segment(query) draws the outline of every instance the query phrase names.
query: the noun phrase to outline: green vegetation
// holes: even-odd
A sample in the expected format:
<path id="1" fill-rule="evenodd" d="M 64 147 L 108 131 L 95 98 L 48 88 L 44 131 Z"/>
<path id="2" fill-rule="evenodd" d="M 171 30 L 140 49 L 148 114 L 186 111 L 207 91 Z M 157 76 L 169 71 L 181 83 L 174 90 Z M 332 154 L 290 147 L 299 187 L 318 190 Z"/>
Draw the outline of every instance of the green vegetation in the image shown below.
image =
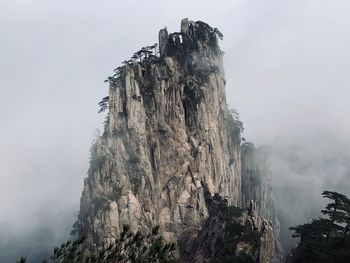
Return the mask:
<path id="1" fill-rule="evenodd" d="M 100 107 L 100 108 L 98 112 L 99 113 L 104 112 L 107 108 L 108 110 L 109 100 L 109 96 L 107 96 L 103 98 L 102 99 L 98 104 Z"/>
<path id="2" fill-rule="evenodd" d="M 143 64 L 148 64 L 151 62 L 157 62 L 159 59 L 159 53 L 158 48 L 157 50 L 158 44 L 156 43 L 154 44 L 149 46 L 143 47 L 138 51 L 134 53 L 132 57 L 128 60 L 126 60 L 122 62 L 123 66 L 120 66 L 114 69 L 114 74 L 111 76 L 107 77 L 107 79 L 103 82 L 109 83 L 111 88 L 115 88 L 121 86 L 122 81 L 122 77 L 125 72 L 125 68 L 126 66 L 130 66 L 136 63 Z M 100 108 L 101 107 L 99 112 L 103 112 L 106 108 L 102 107 L 103 105 L 100 105 L 101 102 L 104 104 L 103 100 L 99 103 Z"/>
<path id="3" fill-rule="evenodd" d="M 241 218 L 243 214 L 243 209 L 233 206 L 221 205 L 219 208 L 220 213 L 219 216 L 225 223 L 225 229 L 226 237 L 223 243 L 223 247 L 220 251 L 219 255 L 219 262 L 242 263 L 246 263 L 255 262 L 251 255 L 243 251 L 241 251 L 239 255 L 236 255 L 236 249 L 239 242 L 244 242 L 249 244 L 254 248 L 258 245 L 261 235 L 258 230 L 253 230 L 252 232 L 243 230 L 245 229 L 241 222 Z M 215 198 L 218 199 L 218 197 Z"/>
<path id="4" fill-rule="evenodd" d="M 68 241 L 62 244 L 61 246 L 54 249 L 54 253 L 49 260 L 44 259 L 42 263 L 101 263 L 168 263 L 177 262 L 173 254 L 176 248 L 175 243 L 165 243 L 159 232 L 159 227 L 154 227 L 149 233 L 145 235 L 138 231 L 136 233 L 132 232 L 129 226 L 124 226 L 123 230 L 119 238 L 115 239 L 115 242 L 101 246 L 102 248 L 95 253 L 84 253 L 84 239 L 80 239 L 75 241 Z M 25 263 L 27 259 L 22 257 L 17 263 Z"/>
<path id="5" fill-rule="evenodd" d="M 350 262 L 350 199 L 344 195 L 336 192 L 328 191 L 324 191 L 322 194 L 324 198 L 330 199 L 331 203 L 327 204 L 324 210 L 320 211 L 327 217 L 323 218 L 314 219 L 309 223 L 292 227 L 289 229 L 294 231 L 293 237 L 300 238 L 300 242 L 298 248 L 292 251 L 292 258 L 291 262 L 325 262 L 329 263 L 334 262 Z"/>

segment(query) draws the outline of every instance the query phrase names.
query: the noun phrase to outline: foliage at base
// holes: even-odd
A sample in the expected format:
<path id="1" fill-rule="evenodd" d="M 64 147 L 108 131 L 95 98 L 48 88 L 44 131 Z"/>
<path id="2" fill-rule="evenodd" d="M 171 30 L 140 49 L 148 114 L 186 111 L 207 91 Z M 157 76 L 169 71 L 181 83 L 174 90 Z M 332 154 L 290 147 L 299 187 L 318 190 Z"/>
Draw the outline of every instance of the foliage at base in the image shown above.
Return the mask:
<path id="1" fill-rule="evenodd" d="M 65 242 L 61 246 L 54 249 L 54 253 L 49 260 L 44 259 L 42 263 L 94 263 L 157 263 L 172 263 L 177 262 L 173 254 L 176 249 L 176 245 L 173 243 L 165 243 L 159 232 L 159 227 L 154 227 L 151 232 L 145 235 L 138 231 L 136 233 L 132 232 L 129 226 L 125 226 L 119 238 L 115 239 L 115 242 L 103 245 L 95 254 L 84 250 L 84 238 L 73 242 L 69 241 Z M 22 257 L 17 263 L 26 263 L 26 258 Z"/>

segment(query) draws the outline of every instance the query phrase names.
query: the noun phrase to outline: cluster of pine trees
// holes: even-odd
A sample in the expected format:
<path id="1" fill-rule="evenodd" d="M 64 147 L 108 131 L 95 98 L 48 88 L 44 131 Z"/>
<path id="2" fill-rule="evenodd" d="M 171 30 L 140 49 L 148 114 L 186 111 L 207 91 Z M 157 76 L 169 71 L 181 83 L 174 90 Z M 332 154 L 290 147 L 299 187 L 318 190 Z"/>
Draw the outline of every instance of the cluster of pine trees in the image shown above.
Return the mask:
<path id="1" fill-rule="evenodd" d="M 173 254 L 176 249 L 176 245 L 173 243 L 166 243 L 161 236 L 159 230 L 158 226 L 154 227 L 149 233 L 145 235 L 138 231 L 136 233 L 131 230 L 129 226 L 124 226 L 119 238 L 115 239 L 113 243 L 104 245 L 95 254 L 84 250 L 84 239 L 80 239 L 73 242 L 69 241 L 65 242 L 61 246 L 54 249 L 54 253 L 49 260 L 43 259 L 42 263 L 123 263 L 172 263 L 177 262 Z M 28 260 L 24 257 L 22 257 L 16 263 L 24 263 Z"/>
<path id="2" fill-rule="evenodd" d="M 300 242 L 297 248 L 293 250 L 288 262 L 296 262 L 301 263 L 306 262 L 310 263 L 314 262 L 323 263 L 329 263 L 336 262 L 340 263 L 350 262 L 350 199 L 344 195 L 336 192 L 328 191 L 324 191 L 322 194 L 324 198 L 328 198 L 332 201 L 326 205 L 325 209 L 321 211 L 325 217 L 314 219 L 309 223 L 292 227 L 289 229 L 294 231 L 293 237 L 300 238 Z"/>

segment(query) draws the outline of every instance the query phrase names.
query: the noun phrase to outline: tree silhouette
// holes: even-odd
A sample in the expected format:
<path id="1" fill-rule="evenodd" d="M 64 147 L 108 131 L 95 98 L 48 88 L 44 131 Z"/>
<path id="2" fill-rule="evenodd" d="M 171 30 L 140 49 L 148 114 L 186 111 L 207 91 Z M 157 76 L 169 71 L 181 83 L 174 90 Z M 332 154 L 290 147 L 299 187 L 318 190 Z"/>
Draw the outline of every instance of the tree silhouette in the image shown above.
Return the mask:
<path id="1" fill-rule="evenodd" d="M 149 233 L 144 234 L 139 231 L 135 232 L 131 231 L 130 226 L 124 226 L 120 236 L 111 243 L 102 245 L 100 249 L 95 253 L 91 252 L 88 253 L 84 251 L 84 238 L 74 241 L 68 241 L 62 244 L 61 246 L 54 249 L 54 253 L 49 260 L 44 259 L 41 263 L 82 263 L 80 262 L 89 263 L 168 263 L 177 262 L 173 254 L 176 249 L 176 245 L 173 243 L 165 243 L 159 232 L 159 226 L 154 227 Z M 22 257 L 17 263 L 26 263 L 26 258 Z"/>
<path id="2" fill-rule="evenodd" d="M 214 28 L 213 31 L 216 36 L 221 40 L 223 40 L 223 35 L 219 30 L 218 28 Z"/>
<path id="3" fill-rule="evenodd" d="M 109 96 L 107 96 L 103 98 L 98 104 L 100 107 L 99 111 L 97 112 L 99 113 L 104 112 L 107 108 L 108 110 L 109 100 Z"/>
<path id="4" fill-rule="evenodd" d="M 294 231 L 292 236 L 300 239 L 299 245 L 292 253 L 292 259 L 288 262 L 325 262 L 329 263 L 334 262 L 350 262 L 350 236 L 349 232 L 350 218 L 350 199 L 344 195 L 333 191 L 324 191 L 322 194 L 324 198 L 328 198 L 332 201 L 326 205 L 325 209 L 321 211 L 327 218 L 322 218 L 314 219 L 309 223 L 292 227 L 289 229 Z"/>
<path id="5" fill-rule="evenodd" d="M 237 110 L 235 109 L 230 109 L 228 110 L 230 114 L 231 114 L 234 120 L 235 125 L 239 130 L 242 134 L 244 131 L 244 127 L 243 123 L 240 119 L 240 116 Z"/>

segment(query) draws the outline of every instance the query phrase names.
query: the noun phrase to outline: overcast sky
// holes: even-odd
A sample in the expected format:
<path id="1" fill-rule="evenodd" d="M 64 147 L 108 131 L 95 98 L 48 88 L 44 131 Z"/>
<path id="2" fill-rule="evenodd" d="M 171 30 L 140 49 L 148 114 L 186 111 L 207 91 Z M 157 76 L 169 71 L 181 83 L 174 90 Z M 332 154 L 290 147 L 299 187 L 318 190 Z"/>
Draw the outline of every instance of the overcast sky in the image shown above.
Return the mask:
<path id="1" fill-rule="evenodd" d="M 206 22 L 222 31 L 225 37 L 220 46 L 225 52 L 224 60 L 227 83 L 227 99 L 230 106 L 238 110 L 245 125 L 245 138 L 258 144 L 273 143 L 287 138 L 305 143 L 317 133 L 325 134 L 350 141 L 350 91 L 349 87 L 350 69 L 350 1 L 346 0 L 263 0 L 191 1 L 169 0 L 165 1 L 69 0 L 50 1 L 44 0 L 0 0 L 0 196 L 0 231 L 3 226 L 26 230 L 40 223 L 40 216 L 44 213 L 78 209 L 79 200 L 88 165 L 89 149 L 95 130 L 102 127 L 103 116 L 98 114 L 97 102 L 108 93 L 107 85 L 103 81 L 121 61 L 129 57 L 141 47 L 157 42 L 159 29 L 167 26 L 169 31 L 179 31 L 180 20 L 185 17 Z"/>

